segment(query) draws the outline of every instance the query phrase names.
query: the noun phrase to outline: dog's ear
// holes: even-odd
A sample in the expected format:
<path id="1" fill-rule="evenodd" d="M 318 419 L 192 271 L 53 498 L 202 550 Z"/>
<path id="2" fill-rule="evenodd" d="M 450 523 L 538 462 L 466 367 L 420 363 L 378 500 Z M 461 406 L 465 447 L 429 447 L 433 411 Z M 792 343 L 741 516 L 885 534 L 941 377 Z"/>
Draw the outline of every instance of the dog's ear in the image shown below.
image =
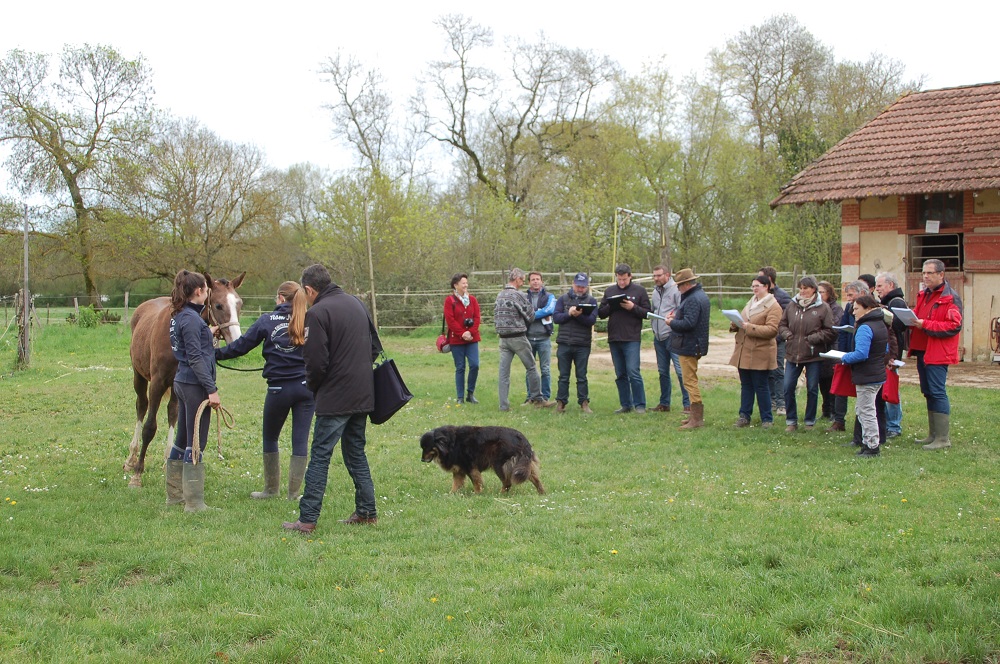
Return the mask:
<path id="1" fill-rule="evenodd" d="M 447 454 L 450 440 L 450 436 L 446 433 L 442 431 L 437 431 L 435 434 L 435 445 L 441 454 Z"/>

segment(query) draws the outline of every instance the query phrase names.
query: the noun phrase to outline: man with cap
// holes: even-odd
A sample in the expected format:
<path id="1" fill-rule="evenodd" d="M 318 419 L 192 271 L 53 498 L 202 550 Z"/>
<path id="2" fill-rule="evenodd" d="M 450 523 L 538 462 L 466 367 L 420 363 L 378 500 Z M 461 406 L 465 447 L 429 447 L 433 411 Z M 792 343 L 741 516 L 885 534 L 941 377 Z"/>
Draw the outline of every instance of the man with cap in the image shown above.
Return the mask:
<path id="1" fill-rule="evenodd" d="M 619 264 L 616 268 L 616 284 L 606 289 L 597 313 L 601 319 L 608 319 L 608 341 L 616 376 L 616 383 L 621 407 L 615 413 L 622 414 L 632 412 L 643 414 L 646 409 L 644 385 L 640 369 L 641 335 L 644 320 L 651 309 L 650 301 L 645 288 L 633 282 L 630 267 L 626 264 Z"/>
<path id="2" fill-rule="evenodd" d="M 666 316 L 676 309 L 680 301 L 680 293 L 669 270 L 663 265 L 657 265 L 653 270 L 654 288 L 652 294 L 652 312 L 661 318 L 651 318 L 651 324 L 654 336 L 653 340 L 659 374 L 660 396 L 658 405 L 651 410 L 658 412 L 670 412 L 672 390 L 670 372 L 670 366 L 673 364 L 681 389 L 684 412 L 690 412 L 690 397 L 683 383 L 683 375 L 679 355 L 670 350 L 669 343 L 671 328 L 665 322 Z"/>
<path id="3" fill-rule="evenodd" d="M 556 340 L 557 344 L 558 383 L 556 401 L 556 412 L 564 413 L 569 397 L 569 378 L 571 369 L 575 368 L 578 404 L 584 413 L 590 413 L 587 370 L 591 349 L 593 329 L 597 318 L 597 303 L 589 290 L 589 277 L 582 271 L 574 276 L 573 287 L 560 297 L 556 303 L 553 319 L 558 328 Z"/>
<path id="4" fill-rule="evenodd" d="M 509 273 L 508 283 L 498 295 L 494 306 L 494 326 L 499 339 L 499 407 L 501 411 L 509 411 L 510 368 L 514 355 L 518 357 L 526 369 L 530 402 L 537 407 L 547 407 L 555 404 L 543 400 L 541 393 L 540 377 L 527 336 L 528 327 L 534 319 L 534 313 L 527 297 L 519 290 L 525 280 L 525 272 L 518 268 L 512 268 Z"/>
<path id="5" fill-rule="evenodd" d="M 681 429 L 700 428 L 704 423 L 704 408 L 698 382 L 698 360 L 708 353 L 710 302 L 692 269 L 684 268 L 673 276 L 681 295 L 680 305 L 667 316 L 667 323 L 671 329 L 670 344 L 671 350 L 681 356 L 681 364 L 683 384 L 690 396 L 691 404 L 690 416 L 682 423 Z"/>

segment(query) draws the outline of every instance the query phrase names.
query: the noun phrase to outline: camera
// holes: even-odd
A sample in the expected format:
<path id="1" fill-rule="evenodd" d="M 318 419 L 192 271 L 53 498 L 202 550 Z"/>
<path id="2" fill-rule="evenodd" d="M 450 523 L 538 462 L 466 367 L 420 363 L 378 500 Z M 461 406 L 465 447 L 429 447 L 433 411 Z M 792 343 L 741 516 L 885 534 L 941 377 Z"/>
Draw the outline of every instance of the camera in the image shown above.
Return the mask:
<path id="1" fill-rule="evenodd" d="M 474 326 L 474 319 L 472 318 L 465 318 L 463 322 L 466 328 L 470 328 Z"/>

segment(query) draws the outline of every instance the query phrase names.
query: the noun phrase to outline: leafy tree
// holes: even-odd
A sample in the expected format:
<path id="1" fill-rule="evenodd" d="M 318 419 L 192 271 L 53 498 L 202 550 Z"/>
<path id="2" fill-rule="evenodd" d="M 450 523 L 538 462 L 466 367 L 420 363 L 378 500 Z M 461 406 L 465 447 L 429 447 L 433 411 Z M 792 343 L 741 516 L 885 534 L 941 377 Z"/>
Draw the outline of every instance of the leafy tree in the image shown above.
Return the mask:
<path id="1" fill-rule="evenodd" d="M 129 168 L 148 141 L 152 125 L 151 74 L 143 58 L 128 59 L 109 46 L 66 47 L 59 57 L 57 73 L 52 73 L 48 55 L 11 50 L 0 64 L 0 139 L 12 148 L 6 163 L 12 180 L 25 195 L 40 193 L 51 201 L 58 218 L 72 220 L 66 225 L 54 225 L 48 237 L 58 240 L 62 251 L 76 259 L 90 302 L 100 307 L 98 262 L 102 243 L 115 241 L 115 229 L 109 225 L 109 211 L 116 208 L 115 183 L 121 171 Z"/>

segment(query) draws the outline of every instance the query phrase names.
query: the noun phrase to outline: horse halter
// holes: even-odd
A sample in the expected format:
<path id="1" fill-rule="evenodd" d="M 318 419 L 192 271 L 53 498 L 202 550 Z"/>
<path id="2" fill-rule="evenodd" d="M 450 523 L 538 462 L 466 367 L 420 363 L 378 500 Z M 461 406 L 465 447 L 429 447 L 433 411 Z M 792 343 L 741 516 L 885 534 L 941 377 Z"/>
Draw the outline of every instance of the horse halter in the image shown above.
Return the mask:
<path id="1" fill-rule="evenodd" d="M 222 330 L 234 326 L 239 326 L 239 320 L 232 320 L 225 323 L 219 323 L 214 313 L 214 309 L 211 305 L 211 298 L 212 290 L 209 286 L 208 290 L 209 294 L 206 300 L 206 305 L 204 311 L 207 311 L 206 318 L 210 326 L 213 326 L 217 328 L 217 334 L 221 334 Z"/>

